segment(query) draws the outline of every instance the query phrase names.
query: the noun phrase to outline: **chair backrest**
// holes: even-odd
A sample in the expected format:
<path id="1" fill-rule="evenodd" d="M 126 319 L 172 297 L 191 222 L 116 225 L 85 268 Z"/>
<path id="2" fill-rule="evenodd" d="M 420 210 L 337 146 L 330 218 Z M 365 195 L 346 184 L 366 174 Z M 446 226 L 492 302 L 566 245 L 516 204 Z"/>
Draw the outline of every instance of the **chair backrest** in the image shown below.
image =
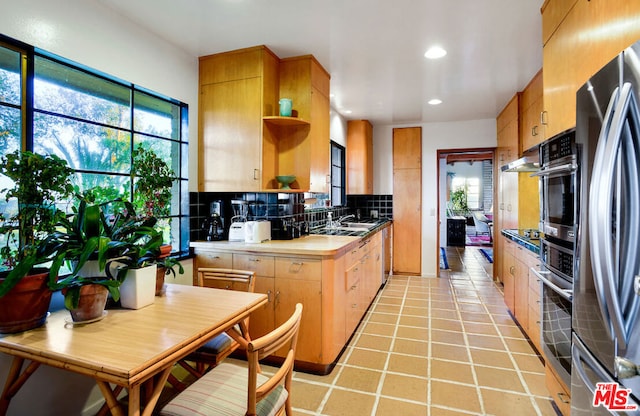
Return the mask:
<path id="1" fill-rule="evenodd" d="M 255 287 L 255 272 L 235 269 L 213 268 L 198 268 L 196 286 L 224 289 L 240 291 L 253 292 Z"/>
<path id="2" fill-rule="evenodd" d="M 248 381 L 248 395 L 247 414 L 256 414 L 256 404 L 280 385 L 283 385 L 287 392 L 291 393 L 291 384 L 295 355 L 303 305 L 298 303 L 292 316 L 284 323 L 271 332 L 259 338 L 245 344 L 247 355 L 249 376 Z M 260 371 L 259 361 L 284 347 L 288 348 L 286 358 L 278 370 L 262 384 L 257 385 L 257 375 Z M 290 400 L 287 400 L 287 406 L 290 406 Z M 291 414 L 291 409 L 289 408 L 287 414 Z"/>
<path id="3" fill-rule="evenodd" d="M 473 214 L 474 226 L 476 227 L 476 231 L 479 232 L 485 232 L 489 230 L 489 226 L 488 223 L 489 221 L 484 214 L 478 211 L 474 211 Z"/>

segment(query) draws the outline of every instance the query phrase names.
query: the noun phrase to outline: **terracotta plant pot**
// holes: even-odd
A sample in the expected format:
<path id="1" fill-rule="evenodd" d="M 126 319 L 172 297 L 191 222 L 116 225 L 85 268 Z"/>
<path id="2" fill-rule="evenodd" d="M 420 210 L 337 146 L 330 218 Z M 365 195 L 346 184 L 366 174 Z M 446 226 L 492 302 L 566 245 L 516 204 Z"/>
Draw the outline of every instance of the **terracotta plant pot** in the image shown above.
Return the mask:
<path id="1" fill-rule="evenodd" d="M 158 265 L 156 273 L 155 296 L 162 296 L 163 292 L 166 272 L 166 267 L 159 265 Z"/>
<path id="2" fill-rule="evenodd" d="M 102 317 L 106 304 L 108 293 L 107 287 L 97 284 L 90 284 L 81 287 L 78 308 L 69 311 L 74 322 L 83 322 L 93 320 Z"/>
<path id="3" fill-rule="evenodd" d="M 20 280 L 16 286 L 4 296 L 0 298 L 0 333 L 12 333 L 26 331 L 40 326 L 45 323 L 52 295 L 52 291 L 49 289 L 47 284 L 49 271 L 47 270 L 40 273 L 26 276 Z"/>

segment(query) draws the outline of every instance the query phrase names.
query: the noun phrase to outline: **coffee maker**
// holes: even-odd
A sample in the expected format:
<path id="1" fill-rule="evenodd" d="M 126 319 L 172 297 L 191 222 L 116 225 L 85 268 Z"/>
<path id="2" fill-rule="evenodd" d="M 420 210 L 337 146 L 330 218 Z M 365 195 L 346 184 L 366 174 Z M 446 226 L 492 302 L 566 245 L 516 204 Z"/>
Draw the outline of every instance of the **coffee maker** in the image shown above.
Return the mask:
<path id="1" fill-rule="evenodd" d="M 204 222 L 202 226 L 203 229 L 206 233 L 206 241 L 217 241 L 225 239 L 225 230 L 223 212 L 223 201 L 213 201 L 210 206 L 210 215 Z"/>

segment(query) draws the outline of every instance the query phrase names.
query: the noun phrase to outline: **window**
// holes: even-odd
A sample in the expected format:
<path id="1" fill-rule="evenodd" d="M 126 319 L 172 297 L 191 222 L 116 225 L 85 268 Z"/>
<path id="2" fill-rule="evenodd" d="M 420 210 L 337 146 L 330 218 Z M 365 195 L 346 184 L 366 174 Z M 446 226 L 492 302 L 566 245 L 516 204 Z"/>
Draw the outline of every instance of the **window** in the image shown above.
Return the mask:
<path id="1" fill-rule="evenodd" d="M 331 198 L 332 206 L 342 206 L 346 204 L 345 191 L 345 148 L 336 143 L 331 140 Z"/>
<path id="2" fill-rule="evenodd" d="M 451 184 L 451 191 L 454 192 L 461 190 L 463 190 L 466 196 L 466 202 L 467 208 L 472 210 L 476 209 L 480 209 L 481 192 L 480 187 L 480 179 L 475 177 L 470 178 L 458 177 L 453 177 Z"/>
<path id="3" fill-rule="evenodd" d="M 167 162 L 179 178 L 174 184 L 170 215 L 167 219 L 164 232 L 165 242 L 171 243 L 175 250 L 188 251 L 187 126 L 187 105 L 41 51 L 24 48 L 23 52 L 12 50 L 10 44 L 0 48 L 0 156 L 20 148 L 43 154 L 55 154 L 64 159 L 76 172 L 74 182 L 81 191 L 98 188 L 105 201 L 118 196 L 132 199 L 133 184 L 131 180 L 132 152 L 138 145 L 150 149 Z M 28 82 L 32 83 L 31 91 L 25 94 L 24 85 Z"/>

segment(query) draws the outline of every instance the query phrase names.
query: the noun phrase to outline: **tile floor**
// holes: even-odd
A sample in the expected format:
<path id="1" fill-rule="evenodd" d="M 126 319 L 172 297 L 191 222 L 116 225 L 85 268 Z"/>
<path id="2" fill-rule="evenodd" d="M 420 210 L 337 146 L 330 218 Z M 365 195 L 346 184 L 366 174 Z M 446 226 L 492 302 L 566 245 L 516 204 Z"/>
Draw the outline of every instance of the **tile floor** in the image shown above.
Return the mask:
<path id="1" fill-rule="evenodd" d="M 393 276 L 380 292 L 332 373 L 326 376 L 317 376 L 295 372 L 292 401 L 296 415 L 404 415 L 434 416 L 463 414 L 484 415 L 557 415 L 550 403 L 544 380 L 544 368 L 537 355 L 508 314 L 500 291 L 491 280 L 491 265 L 476 248 L 450 248 L 446 249 L 451 271 L 441 272 L 441 278 L 429 278 Z"/>
<path id="2" fill-rule="evenodd" d="M 507 311 L 500 288 L 492 282 L 492 266 L 480 252 L 478 247 L 449 247 L 446 252 L 451 270 L 441 272 L 441 278 L 392 276 L 376 298 L 332 372 L 324 377 L 294 371 L 292 394 L 292 403 L 295 415 L 350 416 L 387 416 L 502 415 L 508 416 L 543 415 L 556 416 L 545 385 L 543 364 Z M 270 367 L 263 365 L 263 371 L 270 372 Z M 247 365 L 243 361 L 233 360 L 241 365 Z"/>

